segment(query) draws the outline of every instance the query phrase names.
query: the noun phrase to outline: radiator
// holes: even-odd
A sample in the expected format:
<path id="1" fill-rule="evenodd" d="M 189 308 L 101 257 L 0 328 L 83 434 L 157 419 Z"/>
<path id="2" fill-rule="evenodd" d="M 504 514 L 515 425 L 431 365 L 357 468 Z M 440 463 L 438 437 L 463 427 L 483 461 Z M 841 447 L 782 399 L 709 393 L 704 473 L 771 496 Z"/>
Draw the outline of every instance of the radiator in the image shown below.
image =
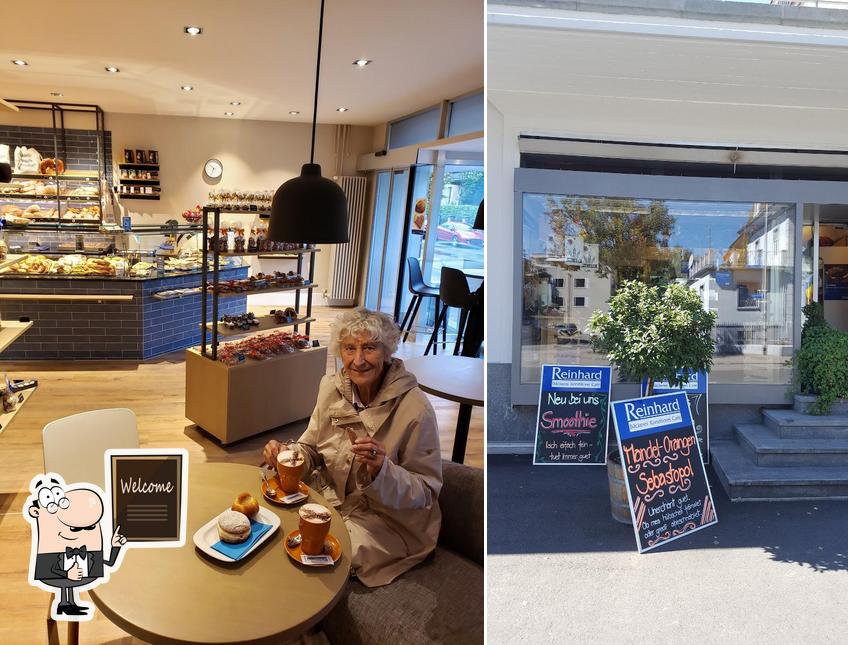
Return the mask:
<path id="1" fill-rule="evenodd" d="M 335 244 L 332 250 L 330 268 L 332 277 L 328 297 L 328 306 L 354 306 L 357 302 L 356 294 L 358 282 L 358 270 L 362 245 L 362 236 L 365 206 L 366 178 L 354 176 L 340 176 L 335 179 L 343 190 L 347 198 L 349 244 Z"/>

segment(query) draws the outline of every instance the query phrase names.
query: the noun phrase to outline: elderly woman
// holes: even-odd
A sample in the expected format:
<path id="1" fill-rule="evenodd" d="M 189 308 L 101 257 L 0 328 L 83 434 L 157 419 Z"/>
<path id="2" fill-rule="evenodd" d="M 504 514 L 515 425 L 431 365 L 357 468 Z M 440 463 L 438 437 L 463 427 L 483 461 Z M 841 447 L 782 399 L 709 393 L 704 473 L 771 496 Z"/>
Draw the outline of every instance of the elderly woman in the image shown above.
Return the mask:
<path id="1" fill-rule="evenodd" d="M 339 316 L 332 327 L 331 351 L 341 359 L 343 366 L 340 372 L 324 377 L 319 388 L 317 403 L 307 428 L 297 443 L 307 462 L 305 472 L 313 472 L 312 483 L 343 517 L 349 531 L 353 548 L 353 569 L 360 581 L 368 587 L 387 584 L 422 560 L 435 548 L 441 521 L 438 498 L 442 483 L 440 447 L 434 411 L 413 375 L 405 369 L 401 360 L 393 357 L 401 333 L 393 320 L 383 313 L 357 308 Z M 286 446 L 271 440 L 264 448 L 265 462 L 274 467 L 278 452 Z"/>

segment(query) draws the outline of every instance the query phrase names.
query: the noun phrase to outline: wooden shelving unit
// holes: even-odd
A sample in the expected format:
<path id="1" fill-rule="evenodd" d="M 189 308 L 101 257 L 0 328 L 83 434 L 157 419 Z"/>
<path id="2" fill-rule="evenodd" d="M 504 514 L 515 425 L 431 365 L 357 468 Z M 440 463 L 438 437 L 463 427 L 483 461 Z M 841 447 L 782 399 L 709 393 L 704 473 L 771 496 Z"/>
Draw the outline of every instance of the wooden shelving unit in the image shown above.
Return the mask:
<path id="1" fill-rule="evenodd" d="M 291 291 L 299 291 L 305 289 L 314 289 L 319 286 L 306 283 L 305 284 L 280 287 L 273 287 L 258 289 L 220 293 L 218 295 L 219 298 L 254 295 L 268 293 Z"/>
<path id="2" fill-rule="evenodd" d="M 227 252 L 219 253 L 219 257 L 244 256 L 277 257 L 285 257 L 295 258 L 300 255 L 317 253 L 321 250 L 317 248 L 311 247 L 309 248 L 292 249 L 288 250 L 280 251 Z"/>
<path id="3" fill-rule="evenodd" d="M 16 340 L 32 326 L 33 322 L 28 322 L 24 323 L 12 321 L 0 321 L 0 352 L 4 351 Z"/>
<path id="4" fill-rule="evenodd" d="M 159 175 L 160 168 L 159 164 L 152 164 L 118 163 L 120 171 L 118 187 L 116 187 L 115 194 L 120 198 L 147 200 L 159 200 L 161 195 Z M 145 193 L 138 193 L 120 192 L 118 188 L 122 186 L 131 187 L 144 187 L 148 186 L 152 187 L 153 192 L 149 194 Z M 148 171 L 156 174 L 155 178 L 123 177 L 124 171 Z"/>
<path id="5" fill-rule="evenodd" d="M 315 318 L 307 317 L 299 318 L 290 322 L 277 323 L 274 315 L 265 315 L 256 317 L 259 325 L 253 326 L 246 330 L 240 329 L 229 330 L 220 321 L 218 324 L 218 335 L 226 337 L 232 337 L 248 335 L 256 332 L 271 331 L 282 328 L 307 324 L 315 321 Z M 206 323 L 207 329 L 212 330 L 212 323 Z"/>
<path id="6" fill-rule="evenodd" d="M 19 399 L 16 408 L 9 412 L 0 412 L 0 434 L 5 430 L 27 401 L 37 389 L 37 387 L 22 391 L 18 395 Z"/>
<path id="7" fill-rule="evenodd" d="M 314 284 L 314 260 L 317 249 L 298 249 L 296 253 L 289 252 L 297 261 L 297 273 L 302 275 L 304 255 L 309 255 L 309 273 L 305 284 L 218 294 L 220 257 L 258 255 L 260 252 L 218 253 L 221 209 L 205 207 L 203 211 L 203 229 L 208 230 L 212 216 L 213 237 L 203 237 L 203 267 L 201 293 L 201 347 L 186 350 L 186 417 L 226 444 L 308 417 L 312 412 L 320 381 L 326 371 L 327 347 L 314 347 L 278 355 L 266 360 L 247 359 L 231 367 L 218 360 L 219 337 L 245 336 L 284 327 L 292 327 L 295 333 L 302 324 L 308 337 L 312 318 L 312 292 L 318 286 Z M 245 330 L 225 330 L 218 322 L 218 302 L 220 298 L 285 291 L 295 291 L 295 310 L 301 315 L 290 323 L 277 324 L 272 316 L 261 316 L 260 326 Z M 306 310 L 300 314 L 301 291 L 306 291 Z M 211 296 L 212 321 L 207 318 L 207 302 Z M 211 330 L 211 342 L 207 342 L 207 336 Z"/>
<path id="8" fill-rule="evenodd" d="M 14 173 L 11 177 L 15 179 L 56 180 L 54 179 L 69 181 L 82 182 L 99 181 L 98 175 L 79 171 L 67 170 L 63 173 L 58 175 L 54 174 L 38 174 Z"/>
<path id="9" fill-rule="evenodd" d="M 0 354 L 4 351 L 34 324 L 31 322 L 22 323 L 15 321 L 0 321 Z M 31 388 L 18 393 L 18 402 L 14 410 L 7 412 L 2 412 L 2 407 L 0 407 L 0 434 L 5 430 L 29 398 L 37 388 Z"/>

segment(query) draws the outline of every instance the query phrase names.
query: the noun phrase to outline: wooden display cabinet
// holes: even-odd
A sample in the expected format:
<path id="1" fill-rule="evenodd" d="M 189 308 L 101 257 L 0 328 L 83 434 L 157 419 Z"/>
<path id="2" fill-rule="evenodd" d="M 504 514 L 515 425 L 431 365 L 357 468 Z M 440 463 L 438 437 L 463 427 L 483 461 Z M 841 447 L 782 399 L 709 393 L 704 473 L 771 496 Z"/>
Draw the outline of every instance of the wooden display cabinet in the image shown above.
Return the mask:
<path id="1" fill-rule="evenodd" d="M 310 416 L 314 408 L 320 381 L 326 372 L 327 347 L 316 347 L 259 361 L 249 359 L 234 366 L 228 366 L 220 361 L 211 361 L 195 349 L 186 349 L 186 416 L 201 428 L 221 441 L 225 445 Z"/>

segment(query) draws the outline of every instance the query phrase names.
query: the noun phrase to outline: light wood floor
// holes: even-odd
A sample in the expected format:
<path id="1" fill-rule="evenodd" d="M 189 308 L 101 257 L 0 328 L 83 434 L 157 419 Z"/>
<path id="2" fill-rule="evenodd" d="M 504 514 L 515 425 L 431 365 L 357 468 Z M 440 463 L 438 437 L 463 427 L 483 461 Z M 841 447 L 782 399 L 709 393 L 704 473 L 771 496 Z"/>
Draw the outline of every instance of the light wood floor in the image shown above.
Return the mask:
<path id="1" fill-rule="evenodd" d="M 181 352 L 145 362 L 0 362 L 0 369 L 17 378 L 37 378 L 40 386 L 9 426 L 0 432 L 0 609 L 0 643 L 28 645 L 46 642 L 45 619 L 50 595 L 31 586 L 26 582 L 30 547 L 30 527 L 21 514 L 30 479 L 42 470 L 41 430 L 49 421 L 87 410 L 110 407 L 129 407 L 137 414 L 141 447 L 184 447 L 193 462 L 226 461 L 256 465 L 261 459 L 261 448 L 270 438 L 297 437 L 307 424 L 305 420 L 224 448 L 184 417 L 185 369 Z M 116 645 L 141 642 L 128 636 L 97 612 L 93 621 L 80 625 L 80 642 Z M 443 456 L 449 459 L 459 405 L 430 396 L 439 423 Z M 473 408 L 466 464 L 483 467 L 483 414 L 481 408 Z M 329 337 L 329 323 L 337 311 L 326 307 L 316 307 L 312 335 L 324 343 Z M 406 343 L 397 354 L 402 357 L 423 354 L 424 344 Z M 61 643 L 66 643 L 65 626 L 60 626 Z M 332 359 L 328 363 L 328 371 L 335 371 Z"/>

